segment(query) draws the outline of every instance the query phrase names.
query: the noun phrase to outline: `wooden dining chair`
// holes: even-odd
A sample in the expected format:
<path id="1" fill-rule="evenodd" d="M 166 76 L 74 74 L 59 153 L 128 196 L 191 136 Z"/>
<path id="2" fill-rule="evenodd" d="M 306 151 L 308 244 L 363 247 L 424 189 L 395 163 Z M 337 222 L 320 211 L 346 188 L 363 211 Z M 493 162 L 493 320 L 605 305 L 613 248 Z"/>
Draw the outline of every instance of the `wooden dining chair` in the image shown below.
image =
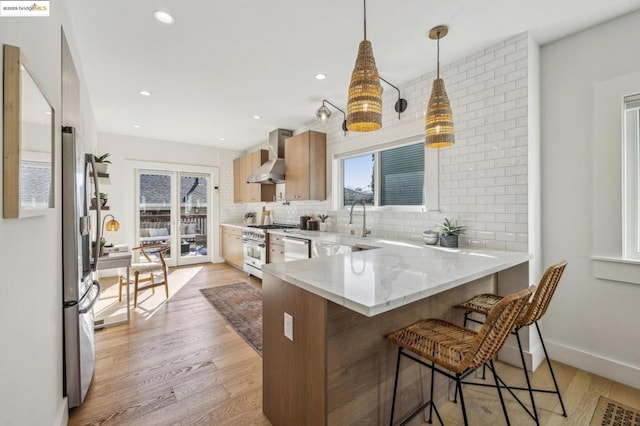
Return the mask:
<path id="1" fill-rule="evenodd" d="M 133 251 L 138 250 L 147 262 L 133 263 L 130 267 L 130 271 L 133 276 L 134 290 L 134 308 L 137 307 L 138 292 L 143 291 L 150 288 L 155 294 L 155 287 L 164 286 L 167 300 L 169 298 L 168 277 L 168 269 L 164 257 L 169 249 L 168 245 L 164 244 L 150 244 L 138 246 L 132 249 Z M 122 301 L 122 287 L 126 285 L 126 279 L 120 275 L 119 284 L 119 301 Z M 150 283 L 145 285 L 141 286 L 142 283 Z"/>
<path id="2" fill-rule="evenodd" d="M 511 386 L 509 389 L 528 390 L 532 406 L 531 413 L 517 397 L 516 399 L 529 415 L 539 424 L 539 420 L 533 392 L 555 393 L 558 397 L 564 417 L 568 417 L 552 366 L 549 358 L 539 326 L 538 321 L 546 312 L 554 293 L 567 265 L 565 260 L 549 267 L 543 275 L 532 298 L 516 321 L 512 333 L 515 334 L 520 352 L 522 365 L 526 379 L 527 388 L 522 388 Z M 555 391 L 531 388 L 530 380 L 519 335 L 519 329 L 535 324 L 554 385 Z M 495 304 L 503 298 L 494 294 L 480 294 L 454 307 L 465 310 L 464 327 L 468 322 L 483 323 L 470 317 L 473 312 L 486 316 Z"/>
<path id="3" fill-rule="evenodd" d="M 399 346 L 393 395 L 390 424 L 393 425 L 400 364 L 402 355 L 431 369 L 430 399 L 407 417 L 401 424 L 406 424 L 425 409 L 429 407 L 429 424 L 434 410 L 441 424 L 444 424 L 433 401 L 434 376 L 436 372 L 456 381 L 456 398 L 459 393 L 464 424 L 468 425 L 467 414 L 463 394 L 462 379 L 471 372 L 479 367 L 487 364 L 493 375 L 507 425 L 510 422 L 493 362 L 493 358 L 501 348 L 535 287 L 535 285 L 503 298 L 490 310 L 485 322 L 479 331 L 474 331 L 440 319 L 426 319 L 391 333 L 386 338 Z"/>

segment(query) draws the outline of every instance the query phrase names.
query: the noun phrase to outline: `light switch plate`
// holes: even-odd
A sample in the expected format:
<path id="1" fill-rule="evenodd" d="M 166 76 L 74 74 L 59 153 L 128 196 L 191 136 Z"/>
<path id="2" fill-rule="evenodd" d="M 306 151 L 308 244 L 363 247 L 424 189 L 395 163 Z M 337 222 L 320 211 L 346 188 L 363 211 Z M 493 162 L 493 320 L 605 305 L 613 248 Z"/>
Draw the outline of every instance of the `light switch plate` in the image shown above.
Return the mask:
<path id="1" fill-rule="evenodd" d="M 290 340 L 293 341 L 293 316 L 285 312 L 284 315 L 284 336 Z"/>

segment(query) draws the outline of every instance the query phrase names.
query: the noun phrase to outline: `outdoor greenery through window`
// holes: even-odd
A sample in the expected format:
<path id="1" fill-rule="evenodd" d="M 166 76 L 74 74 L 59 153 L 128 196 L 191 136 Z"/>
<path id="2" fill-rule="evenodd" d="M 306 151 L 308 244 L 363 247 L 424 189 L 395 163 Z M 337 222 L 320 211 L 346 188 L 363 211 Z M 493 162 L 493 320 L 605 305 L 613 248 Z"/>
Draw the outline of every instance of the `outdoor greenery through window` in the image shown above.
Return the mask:
<path id="1" fill-rule="evenodd" d="M 343 206 L 348 206 L 357 201 L 363 201 L 366 205 L 377 206 L 424 206 L 425 149 L 423 142 L 374 152 L 342 159 Z"/>
<path id="2" fill-rule="evenodd" d="M 623 236 L 624 252 L 625 258 L 640 260 L 640 94 L 625 97 L 624 126 L 624 168 L 625 204 L 624 209 L 625 215 Z"/>

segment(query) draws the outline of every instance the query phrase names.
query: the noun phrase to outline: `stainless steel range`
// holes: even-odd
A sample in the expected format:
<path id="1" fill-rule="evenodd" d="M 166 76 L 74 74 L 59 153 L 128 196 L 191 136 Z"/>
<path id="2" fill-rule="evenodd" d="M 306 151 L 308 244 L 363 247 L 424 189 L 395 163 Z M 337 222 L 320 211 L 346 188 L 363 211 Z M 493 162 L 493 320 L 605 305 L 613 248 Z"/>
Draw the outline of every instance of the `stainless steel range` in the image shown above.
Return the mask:
<path id="1" fill-rule="evenodd" d="M 274 229 L 286 229 L 297 228 L 297 225 L 293 224 L 276 223 L 271 225 L 255 225 L 244 227 L 242 231 L 244 259 L 243 264 L 243 270 L 249 274 L 262 279 L 262 265 L 266 263 L 266 258 L 268 250 L 267 230 Z"/>

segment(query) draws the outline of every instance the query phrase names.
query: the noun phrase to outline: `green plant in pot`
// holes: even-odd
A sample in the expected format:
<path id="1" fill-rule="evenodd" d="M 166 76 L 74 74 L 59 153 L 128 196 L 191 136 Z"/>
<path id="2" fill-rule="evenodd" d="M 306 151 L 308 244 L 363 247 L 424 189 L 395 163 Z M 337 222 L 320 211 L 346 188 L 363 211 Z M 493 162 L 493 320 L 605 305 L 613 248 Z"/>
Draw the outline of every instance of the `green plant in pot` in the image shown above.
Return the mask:
<path id="1" fill-rule="evenodd" d="M 96 164 L 96 170 L 98 173 L 102 173 L 104 174 L 108 173 L 108 165 L 112 163 L 108 159 L 111 153 L 104 153 L 106 154 L 98 155 L 94 155 L 94 161 Z"/>
<path id="2" fill-rule="evenodd" d="M 319 229 L 320 231 L 325 232 L 327 231 L 328 225 L 326 222 L 329 217 L 329 215 L 323 214 L 319 214 L 318 217 L 319 221 L 320 219 Z"/>
<path id="3" fill-rule="evenodd" d="M 440 233 L 440 246 L 445 247 L 454 248 L 458 247 L 458 237 L 463 234 L 466 230 L 466 226 L 459 226 L 454 223 L 451 219 L 445 218 L 443 223 L 438 226 L 438 229 Z"/>
<path id="4" fill-rule="evenodd" d="M 107 203 L 108 199 L 108 197 L 106 193 L 100 192 L 98 196 L 94 193 L 94 198 L 91 199 L 91 207 L 96 209 L 97 205 L 97 201 L 98 197 L 100 199 L 101 207 L 105 207 Z"/>
<path id="5" fill-rule="evenodd" d="M 246 212 L 243 217 L 245 225 L 246 224 L 251 224 L 255 223 L 256 213 L 254 212 Z"/>

